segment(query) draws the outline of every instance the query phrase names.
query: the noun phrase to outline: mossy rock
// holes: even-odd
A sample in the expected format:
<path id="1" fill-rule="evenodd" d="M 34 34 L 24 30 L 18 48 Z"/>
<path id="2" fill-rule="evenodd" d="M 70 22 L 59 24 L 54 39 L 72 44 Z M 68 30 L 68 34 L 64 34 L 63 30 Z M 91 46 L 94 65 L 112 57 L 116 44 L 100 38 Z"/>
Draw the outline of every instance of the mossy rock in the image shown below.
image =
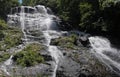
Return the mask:
<path id="1" fill-rule="evenodd" d="M 11 48 L 12 47 L 13 47 L 20 44 L 21 43 L 22 43 L 21 39 L 23 35 L 22 31 L 21 30 L 17 28 L 11 27 L 8 26 L 5 21 L 0 19 L 0 51 L 4 51 Z"/>
<path id="2" fill-rule="evenodd" d="M 40 31 L 36 30 L 34 31 L 30 31 L 30 33 L 31 35 L 36 37 L 41 36 L 44 34 Z"/>
<path id="3" fill-rule="evenodd" d="M 5 50 L 20 44 L 22 43 L 21 37 L 22 39 L 22 32 L 18 29 L 14 30 L 4 30 L 0 31 L 4 34 L 2 34 L 3 38 L 1 38 L 0 49 L 1 51 L 5 51 Z"/>
<path id="4" fill-rule="evenodd" d="M 31 43 L 33 44 L 28 44 L 30 45 L 26 46 L 26 48 L 19 52 L 14 55 L 12 59 L 13 59 L 13 60 L 16 64 L 21 66 L 24 67 L 28 67 L 36 65 L 40 63 L 44 63 L 44 57 L 40 54 L 40 50 L 43 50 L 44 49 L 42 45 L 35 43 Z"/>
<path id="5" fill-rule="evenodd" d="M 4 53 L 0 54 L 0 62 L 6 61 L 6 60 L 10 58 L 10 54 L 8 53 Z"/>
<path id="6" fill-rule="evenodd" d="M 65 36 L 54 39 L 52 39 L 51 44 L 52 45 L 60 46 L 61 47 L 71 49 L 75 49 L 76 45 L 77 37 L 77 35 L 73 34 L 69 36 Z"/>

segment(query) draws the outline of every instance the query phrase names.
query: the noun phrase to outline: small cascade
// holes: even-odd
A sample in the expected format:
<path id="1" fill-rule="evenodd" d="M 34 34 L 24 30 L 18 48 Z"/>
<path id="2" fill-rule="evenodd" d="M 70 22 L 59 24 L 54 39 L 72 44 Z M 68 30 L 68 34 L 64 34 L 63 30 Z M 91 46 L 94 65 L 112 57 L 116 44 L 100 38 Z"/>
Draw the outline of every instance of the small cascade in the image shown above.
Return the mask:
<path id="1" fill-rule="evenodd" d="M 10 75 L 10 74 L 7 70 L 7 66 L 10 66 L 11 65 L 13 61 L 12 60 L 13 55 L 11 55 L 9 59 L 5 61 L 3 65 L 1 67 L 4 72 L 8 75 Z"/>
<path id="2" fill-rule="evenodd" d="M 12 59 L 13 55 L 12 54 L 8 60 L 3 63 L 6 65 L 11 65 L 12 63 Z"/>
<path id="3" fill-rule="evenodd" d="M 33 31 L 38 31 L 42 32 L 43 36 L 44 36 L 46 41 L 45 42 L 47 43 L 42 43 L 48 47 L 48 51 L 50 52 L 51 56 L 54 60 L 53 66 L 54 65 L 53 73 L 52 77 L 56 77 L 56 73 L 59 62 L 62 58 L 62 54 L 60 50 L 55 46 L 50 45 L 51 39 L 56 38 L 57 38 L 62 35 L 60 34 L 62 33 L 58 32 L 58 28 L 56 23 L 58 18 L 59 17 L 57 17 L 52 14 L 51 15 L 52 11 L 48 8 L 44 8 L 46 7 L 42 5 L 38 5 L 34 7 L 27 6 L 23 6 L 15 8 L 13 9 L 18 12 L 14 12 L 14 14 L 8 15 L 8 24 L 12 26 L 13 24 L 13 26 L 17 25 L 16 27 L 22 28 L 21 29 L 24 35 L 24 40 L 25 44 L 28 43 L 32 42 L 36 42 L 36 41 L 31 41 L 29 37 L 30 36 L 32 36 L 30 32 Z M 19 23 L 14 22 L 16 21 Z M 40 41 L 37 41 L 37 43 L 38 42 Z M 12 11 L 11 13 L 13 13 Z"/>
<path id="4" fill-rule="evenodd" d="M 90 37 L 89 40 L 90 44 L 92 48 L 93 53 L 95 54 L 97 58 L 105 64 L 112 70 L 118 74 L 120 75 L 120 51 L 112 47 L 111 46 L 110 41 L 108 39 L 96 36 L 97 37 Z"/>
<path id="5" fill-rule="evenodd" d="M 25 11 L 24 6 L 21 6 L 20 18 L 21 28 L 24 36 L 24 40 L 26 44 L 27 42 L 27 36 L 25 30 Z"/>
<path id="6" fill-rule="evenodd" d="M 56 36 L 52 35 L 49 34 L 52 33 L 54 34 L 58 32 L 54 31 L 46 30 L 48 31 L 45 31 L 43 32 L 46 40 L 46 44 L 48 47 L 48 51 L 52 54 L 50 55 L 54 58 L 55 62 L 54 65 L 55 67 L 53 72 L 53 76 L 51 77 L 56 77 L 56 73 L 59 62 L 63 57 L 62 52 L 61 54 L 60 50 L 57 50 L 59 49 L 55 46 L 50 45 L 50 42 L 52 38 L 56 38 Z"/>

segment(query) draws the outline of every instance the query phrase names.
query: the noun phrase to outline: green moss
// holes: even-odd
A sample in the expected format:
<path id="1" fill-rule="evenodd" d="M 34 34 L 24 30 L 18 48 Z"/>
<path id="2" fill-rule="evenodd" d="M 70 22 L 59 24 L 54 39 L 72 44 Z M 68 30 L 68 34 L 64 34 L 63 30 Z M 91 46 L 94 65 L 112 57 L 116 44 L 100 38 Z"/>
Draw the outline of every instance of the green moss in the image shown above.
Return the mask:
<path id="1" fill-rule="evenodd" d="M 4 35 L 3 31 L 0 30 L 0 41 L 2 41 L 2 39 L 3 39 L 5 35 Z"/>
<path id="2" fill-rule="evenodd" d="M 31 50 L 35 52 L 37 52 L 44 49 L 44 46 L 40 45 L 42 44 L 35 43 L 33 43 L 29 45 L 24 49 L 24 51 L 28 51 Z"/>
<path id="3" fill-rule="evenodd" d="M 7 25 L 4 20 L 1 20 L 0 18 L 0 30 L 3 30 L 7 29 Z"/>
<path id="4" fill-rule="evenodd" d="M 4 61 L 10 58 L 10 54 L 6 53 L 2 53 L 4 54 L 0 54 L 0 62 Z"/>
<path id="5" fill-rule="evenodd" d="M 0 19 L 0 51 L 5 51 L 5 50 L 15 46 L 21 43 L 22 33 L 22 31 L 20 29 L 16 28 L 12 28 L 7 25 L 6 22 Z"/>
<path id="6" fill-rule="evenodd" d="M 44 61 L 44 59 L 38 51 L 39 51 L 44 48 L 42 47 L 44 46 L 39 45 L 41 44 L 34 43 L 29 45 L 26 47 L 26 48 L 19 52 L 14 55 L 13 59 L 16 64 L 24 67 L 28 67 L 33 66 L 37 64 L 45 62 Z"/>
<path id="7" fill-rule="evenodd" d="M 73 34 L 72 35 L 58 38 L 52 41 L 52 44 L 55 45 L 60 46 L 64 48 L 71 49 L 75 49 L 77 37 L 77 35 Z"/>
<path id="8" fill-rule="evenodd" d="M 3 32 L 5 36 L 3 39 L 4 48 L 3 46 L 1 50 L 5 50 L 15 46 L 21 43 L 22 34 L 23 33 L 18 30 L 5 30 L 7 31 L 3 31 Z"/>

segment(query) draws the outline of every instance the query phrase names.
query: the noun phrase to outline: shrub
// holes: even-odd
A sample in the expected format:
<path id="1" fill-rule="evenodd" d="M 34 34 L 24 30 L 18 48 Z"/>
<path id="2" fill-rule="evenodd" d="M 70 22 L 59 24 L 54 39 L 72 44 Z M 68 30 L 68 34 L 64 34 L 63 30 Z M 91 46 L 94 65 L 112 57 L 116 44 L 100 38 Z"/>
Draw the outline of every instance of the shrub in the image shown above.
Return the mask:
<path id="1" fill-rule="evenodd" d="M 2 30 L 7 29 L 7 25 L 4 20 L 1 20 L 0 18 L 0 30 Z"/>
<path id="2" fill-rule="evenodd" d="M 38 51 L 39 51 L 44 48 L 39 44 L 34 43 L 27 46 L 27 47 L 20 52 L 16 53 L 13 58 L 13 60 L 16 64 L 24 67 L 28 67 L 33 66 L 37 64 L 45 62 L 44 61 L 44 59 Z"/>

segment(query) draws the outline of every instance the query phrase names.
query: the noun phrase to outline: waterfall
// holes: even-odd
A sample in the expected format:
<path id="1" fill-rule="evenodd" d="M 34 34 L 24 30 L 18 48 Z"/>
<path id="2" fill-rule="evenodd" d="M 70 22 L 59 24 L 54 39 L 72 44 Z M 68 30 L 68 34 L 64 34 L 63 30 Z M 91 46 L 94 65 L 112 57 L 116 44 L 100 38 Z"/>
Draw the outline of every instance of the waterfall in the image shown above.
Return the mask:
<path id="1" fill-rule="evenodd" d="M 24 40 L 27 44 L 27 36 L 25 30 L 25 11 L 24 6 L 21 6 L 20 18 L 21 28 L 24 36 Z M 18 9 L 17 8 L 17 10 L 18 10 Z"/>
<path id="2" fill-rule="evenodd" d="M 11 55 L 9 59 L 5 61 L 3 65 L 1 67 L 4 72 L 8 75 L 10 75 L 10 74 L 7 70 L 7 66 L 11 65 L 12 63 L 12 59 L 13 55 Z"/>
<path id="3" fill-rule="evenodd" d="M 97 58 L 105 64 L 112 70 L 118 74 L 120 75 L 120 51 L 112 47 L 111 48 L 111 44 L 109 40 L 105 38 L 96 36 L 97 37 L 89 37 L 89 41 L 92 48 L 93 53 L 95 54 Z"/>
<path id="4" fill-rule="evenodd" d="M 26 6 L 22 6 L 17 8 L 17 11 L 19 12 L 9 15 L 8 16 L 8 24 L 12 26 L 13 26 L 17 25 L 17 27 L 20 27 L 24 35 L 24 39 L 26 43 L 25 44 L 30 42 L 34 42 L 35 41 L 31 41 L 28 36 L 30 35 L 30 33 L 29 35 L 30 31 L 35 31 L 40 30 L 43 34 L 45 38 L 45 41 L 44 46 L 45 44 L 48 48 L 49 53 L 50 51 L 51 57 L 52 57 L 54 61 L 53 66 L 54 64 L 54 68 L 52 77 L 56 77 L 56 73 L 59 62 L 62 58 L 63 57 L 61 51 L 55 46 L 50 45 L 51 39 L 57 38 L 62 35 L 60 34 L 62 33 L 58 32 L 58 28 L 56 22 L 58 17 L 54 16 L 51 11 L 49 7 L 49 9 L 42 5 L 38 5 L 34 7 Z M 18 21 L 18 23 L 15 23 L 15 21 Z M 12 11 L 11 13 L 13 13 Z M 14 25 L 13 24 L 14 22 Z M 19 23 L 21 24 L 18 24 Z"/>

